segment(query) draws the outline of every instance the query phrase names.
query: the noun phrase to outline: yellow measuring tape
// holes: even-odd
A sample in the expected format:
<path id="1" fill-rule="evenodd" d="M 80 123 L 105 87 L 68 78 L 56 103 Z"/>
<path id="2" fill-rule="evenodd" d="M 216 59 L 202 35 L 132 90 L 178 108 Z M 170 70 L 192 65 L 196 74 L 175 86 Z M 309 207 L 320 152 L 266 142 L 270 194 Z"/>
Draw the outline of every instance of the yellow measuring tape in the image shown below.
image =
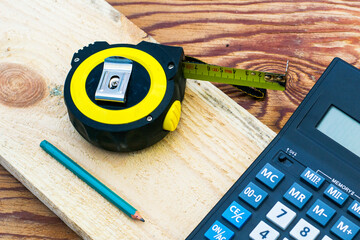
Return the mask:
<path id="1" fill-rule="evenodd" d="M 182 64 L 184 77 L 190 79 L 203 80 L 212 82 L 228 84 L 247 87 L 264 89 L 279 90 L 284 91 L 286 86 L 288 63 L 287 64 L 285 74 L 280 74 L 257 71 L 248 70 L 217 66 L 204 63 L 194 58 L 190 57 L 186 57 L 186 59 Z"/>

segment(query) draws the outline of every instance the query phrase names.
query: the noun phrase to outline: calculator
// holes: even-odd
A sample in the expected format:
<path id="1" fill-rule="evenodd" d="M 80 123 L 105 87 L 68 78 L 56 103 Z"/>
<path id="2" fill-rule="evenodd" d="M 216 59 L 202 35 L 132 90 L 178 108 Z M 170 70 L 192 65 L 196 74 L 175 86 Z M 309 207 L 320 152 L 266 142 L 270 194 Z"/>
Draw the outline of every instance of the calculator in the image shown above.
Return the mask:
<path id="1" fill-rule="evenodd" d="M 301 240 L 323 240 L 340 239 L 345 240 L 360 239 L 359 231 L 360 227 L 360 71 L 339 58 L 335 58 L 328 67 L 280 132 L 268 146 L 199 224 L 187 238 L 187 240 L 243 240 L 247 239 L 258 240 L 288 240 L 292 239 Z"/>

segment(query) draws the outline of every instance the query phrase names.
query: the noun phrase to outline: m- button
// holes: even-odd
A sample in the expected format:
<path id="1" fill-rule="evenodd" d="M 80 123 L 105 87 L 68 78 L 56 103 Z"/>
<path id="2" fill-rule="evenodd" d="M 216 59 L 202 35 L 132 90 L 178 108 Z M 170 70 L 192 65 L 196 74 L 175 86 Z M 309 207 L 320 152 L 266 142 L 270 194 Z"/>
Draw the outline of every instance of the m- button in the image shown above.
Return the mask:
<path id="1" fill-rule="evenodd" d="M 257 179 L 271 189 L 274 189 L 280 182 L 283 179 L 284 175 L 284 174 L 270 164 L 268 162 L 258 173 L 256 176 Z"/>

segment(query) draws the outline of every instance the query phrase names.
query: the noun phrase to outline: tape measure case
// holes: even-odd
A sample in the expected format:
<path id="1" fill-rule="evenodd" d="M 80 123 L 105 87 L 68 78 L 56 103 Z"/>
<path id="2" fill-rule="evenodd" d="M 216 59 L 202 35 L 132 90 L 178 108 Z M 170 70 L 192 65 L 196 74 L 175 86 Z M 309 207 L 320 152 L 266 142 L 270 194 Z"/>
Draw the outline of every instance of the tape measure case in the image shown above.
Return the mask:
<path id="1" fill-rule="evenodd" d="M 181 103 L 184 97 L 186 81 L 183 75 L 181 64 L 184 55 L 182 47 L 167 46 L 146 42 L 142 42 L 137 45 L 123 44 L 110 45 L 105 42 L 97 42 L 84 48 L 75 53 L 71 63 L 72 67 L 66 78 L 64 89 L 64 97 L 70 120 L 77 131 L 88 141 L 97 146 L 108 150 L 124 152 L 142 149 L 154 144 L 166 136 L 169 131 L 175 130 L 180 119 Z"/>

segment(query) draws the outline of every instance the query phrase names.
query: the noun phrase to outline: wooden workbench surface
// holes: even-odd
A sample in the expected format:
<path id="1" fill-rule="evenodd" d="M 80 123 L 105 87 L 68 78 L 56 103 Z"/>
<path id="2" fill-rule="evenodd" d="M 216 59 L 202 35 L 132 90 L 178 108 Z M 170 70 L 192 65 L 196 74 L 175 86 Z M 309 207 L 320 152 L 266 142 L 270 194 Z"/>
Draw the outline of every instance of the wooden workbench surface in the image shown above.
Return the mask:
<path id="1" fill-rule="evenodd" d="M 286 92 L 269 91 L 268 98 L 259 101 L 247 96 L 230 86 L 217 85 L 220 89 L 273 130 L 278 132 L 333 58 L 340 57 L 359 68 L 360 32 L 359 28 L 360 4 L 356 1 L 270 1 L 245 1 L 235 0 L 199 1 L 163 0 L 159 1 L 145 0 L 108 1 L 111 4 L 147 33 L 163 44 L 182 46 L 187 54 L 201 59 L 209 63 L 255 70 L 277 71 L 281 72 L 285 67 L 286 60 L 290 60 L 290 81 Z M 0 166 L 0 239 L 75 239 L 80 238 L 20 183 Z"/>

